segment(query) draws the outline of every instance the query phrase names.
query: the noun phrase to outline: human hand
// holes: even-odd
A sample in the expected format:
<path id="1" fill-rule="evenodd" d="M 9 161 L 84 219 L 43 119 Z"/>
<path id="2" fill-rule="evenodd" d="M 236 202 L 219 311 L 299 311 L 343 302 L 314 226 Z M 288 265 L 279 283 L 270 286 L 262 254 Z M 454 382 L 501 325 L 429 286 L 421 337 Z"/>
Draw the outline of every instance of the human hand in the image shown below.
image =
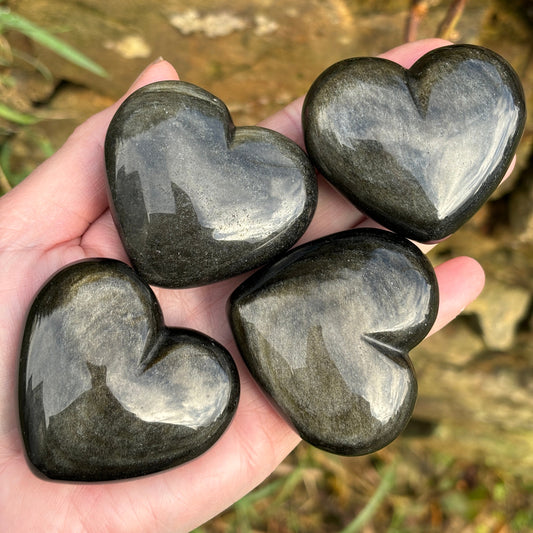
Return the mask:
<path id="1" fill-rule="evenodd" d="M 90 257 L 108 257 L 128 262 L 109 212 L 106 193 L 103 145 L 108 124 L 117 108 L 118 103 L 93 117 L 78 128 L 61 149 L 0 201 L 0 438 L 0 521 L 5 531 L 158 532 L 189 531 L 224 509 L 265 479 L 298 443 L 300 439 L 267 401 L 247 371 L 236 349 L 225 310 L 228 297 L 246 275 L 204 287 L 182 290 L 155 289 L 168 326 L 196 329 L 214 338 L 231 352 L 239 369 L 241 381 L 241 399 L 233 422 L 219 441 L 200 457 L 179 467 L 146 477 L 103 484 L 80 484 L 53 482 L 37 477 L 26 462 L 19 428 L 16 391 L 19 346 L 26 312 L 39 289 L 50 276 L 67 264 Z M 472 259 L 461 257 L 445 262 L 436 268 L 440 293 L 440 309 L 433 331 L 438 330 L 457 315 L 482 289 L 484 277 L 481 267 Z M 300 243 L 349 228 L 378 226 L 356 209 L 320 177 L 319 203 L 313 220 Z M 279 131 L 303 146 L 300 115 L 303 99 L 299 99 L 260 125 Z M 427 40 L 401 46 L 382 55 L 407 67 L 429 50 L 449 43 L 439 40 Z M 154 81 L 178 78 L 169 63 L 162 61 L 149 66 L 133 84 L 129 92 Z"/>

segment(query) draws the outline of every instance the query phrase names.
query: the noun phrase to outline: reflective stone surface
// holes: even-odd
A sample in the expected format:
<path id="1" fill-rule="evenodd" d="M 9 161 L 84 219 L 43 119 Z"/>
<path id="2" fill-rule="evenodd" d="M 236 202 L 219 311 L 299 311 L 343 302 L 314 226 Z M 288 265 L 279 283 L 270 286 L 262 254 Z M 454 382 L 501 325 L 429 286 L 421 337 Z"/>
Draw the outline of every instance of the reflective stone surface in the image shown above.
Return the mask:
<path id="1" fill-rule="evenodd" d="M 212 339 L 191 330 L 165 328 L 159 306 L 151 290 L 123 263 L 110 260 L 93 260 L 74 264 L 59 272 L 44 287 L 35 299 L 28 316 L 22 344 L 19 381 L 19 400 L 22 432 L 29 460 L 45 476 L 57 479 L 85 481 L 109 480 L 148 474 L 180 464 L 201 454 L 219 438 L 231 420 L 238 402 L 239 382 L 237 371 L 229 353 Z"/>
<path id="2" fill-rule="evenodd" d="M 106 139 L 106 162 L 112 207 L 115 220 L 125 248 L 136 270 L 151 284 L 176 288 L 206 284 L 253 269 L 292 246 L 307 228 L 316 205 L 317 189 L 314 170 L 306 155 L 295 143 L 273 131 L 256 127 L 235 128 L 225 104 L 207 91 L 185 82 L 166 81 L 152 84 L 140 89 L 125 101 L 111 122 Z"/>
<path id="3" fill-rule="evenodd" d="M 304 439 L 316 446 L 337 454 L 358 455 L 373 452 L 388 444 L 403 430 L 411 415 L 416 400 L 417 383 L 407 352 L 425 337 L 434 322 L 438 307 L 438 295 L 435 275 L 429 262 L 412 243 L 394 234 L 379 230 L 361 229 L 336 234 L 304 245 L 291 251 L 286 257 L 254 274 L 233 293 L 230 304 L 230 319 L 238 346 L 251 373 L 274 403 Z"/>
<path id="4" fill-rule="evenodd" d="M 487 49 L 470 45 L 454 45 L 431 51 L 419 60 L 408 70 L 388 60 L 377 58 L 351 58 L 335 64 L 321 74 L 311 87 L 304 104 L 303 117 L 306 145 L 311 159 L 324 175 L 358 207 L 384 225 L 420 242 L 441 239 L 452 233 L 477 211 L 501 181 L 511 161 L 524 127 L 525 109 L 523 90 L 516 74 L 504 59 Z"/>

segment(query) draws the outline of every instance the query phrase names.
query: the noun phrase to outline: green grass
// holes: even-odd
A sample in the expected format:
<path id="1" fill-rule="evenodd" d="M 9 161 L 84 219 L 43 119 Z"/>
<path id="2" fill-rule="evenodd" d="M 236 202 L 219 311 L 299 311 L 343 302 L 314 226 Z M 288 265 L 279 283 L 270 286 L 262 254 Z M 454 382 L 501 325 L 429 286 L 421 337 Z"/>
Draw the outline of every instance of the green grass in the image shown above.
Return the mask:
<path id="1" fill-rule="evenodd" d="M 0 34 L 5 33 L 6 30 L 15 30 L 25 35 L 29 38 L 47 48 L 68 61 L 78 66 L 99 76 L 106 77 L 108 76 L 107 72 L 99 65 L 82 53 L 54 35 L 24 17 L 12 12 L 9 8 L 0 7 Z"/>
<path id="2" fill-rule="evenodd" d="M 16 169 L 12 168 L 12 145 L 8 138 L 0 147 L 0 195 L 4 194 L 23 180 L 34 168 L 32 163 L 26 163 L 20 168 Z M 39 155 L 40 159 L 44 160 L 52 155 L 55 151 L 49 139 L 36 134 L 32 134 L 32 130 L 28 130 L 30 134 L 28 134 L 26 142 L 34 153 Z"/>
<path id="3" fill-rule="evenodd" d="M 366 505 L 350 524 L 349 524 L 339 533 L 359 533 L 378 511 L 384 500 L 394 487 L 396 479 L 396 469 L 395 464 L 391 464 L 384 470 L 381 481 L 379 485 L 371 497 Z"/>
<path id="4" fill-rule="evenodd" d="M 34 115 L 20 112 L 3 103 L 0 102 L 0 118 L 4 119 L 19 125 L 31 125 L 35 124 L 41 120 Z"/>
<path id="5" fill-rule="evenodd" d="M 413 449 L 413 440 L 404 439 L 371 456 L 352 458 L 335 457 L 305 444 L 300 445 L 265 482 L 222 514 L 194 531 L 194 533 L 454 533 L 459 530 L 472 533 L 522 533 L 533 531 L 533 493 L 530 486 L 519 479 L 499 472 L 480 463 L 443 456 L 440 452 L 419 446 Z"/>
<path id="6" fill-rule="evenodd" d="M 99 65 L 84 54 L 40 26 L 5 7 L 0 6 L 0 44 L 5 52 L 1 67 L 12 67 L 14 59 L 18 58 L 38 72 L 48 81 L 52 80 L 52 75 L 47 67 L 38 59 L 20 50 L 13 49 L 5 36 L 6 32 L 11 31 L 19 32 L 35 42 L 47 48 L 67 61 L 96 75 L 104 77 L 108 76 L 107 72 Z M 36 113 L 20 111 L 8 103 L 0 101 L 0 118 L 7 122 L 10 126 L 0 133 L 4 139 L 0 147 L 0 195 L 5 193 L 22 180 L 33 169 L 25 167 L 16 171 L 12 170 L 11 157 L 11 139 L 15 134 L 20 132 L 22 128 L 29 128 L 44 119 Z M 38 151 L 47 157 L 54 152 L 48 139 L 34 139 L 32 143 Z M 16 79 L 8 74 L 0 75 L 0 86 L 11 90 L 16 89 Z"/>

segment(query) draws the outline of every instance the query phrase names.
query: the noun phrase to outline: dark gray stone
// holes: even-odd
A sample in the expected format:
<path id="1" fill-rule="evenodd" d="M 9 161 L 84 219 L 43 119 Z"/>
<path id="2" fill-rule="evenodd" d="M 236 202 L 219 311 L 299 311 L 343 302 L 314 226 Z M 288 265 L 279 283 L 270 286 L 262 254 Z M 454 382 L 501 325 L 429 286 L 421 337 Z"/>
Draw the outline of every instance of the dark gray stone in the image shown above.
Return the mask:
<path id="1" fill-rule="evenodd" d="M 525 125 L 524 95 L 518 76 L 505 60 L 490 50 L 470 45 L 454 45 L 433 50 L 421 58 L 408 70 L 390 61 L 379 58 L 353 58 L 336 63 L 322 73 L 312 85 L 303 106 L 303 122 L 306 146 L 311 159 L 324 176 L 363 211 L 385 226 L 418 241 L 437 240 L 450 235 L 478 210 L 500 183 L 511 161 Z"/>
<path id="2" fill-rule="evenodd" d="M 29 461 L 48 478 L 82 481 L 98 481 L 140 476 L 178 465 L 203 453 L 218 439 L 230 422 L 237 406 L 239 394 L 239 380 L 236 368 L 228 352 L 213 340 L 195 331 L 165 327 L 159 306 L 150 288 L 141 281 L 127 265 L 114 260 L 93 260 L 74 264 L 56 274 L 38 294 L 29 312 L 22 344 L 19 381 L 19 400 L 22 433 Z"/>
<path id="3" fill-rule="evenodd" d="M 305 153 L 293 142 L 274 131 L 257 127 L 235 127 L 224 103 L 203 89 L 185 82 L 165 81 L 143 87 L 128 98 L 118 110 L 109 127 L 105 145 L 106 163 L 113 215 L 122 241 L 135 269 L 151 284 L 174 288 L 194 286 L 221 280 L 257 267 L 291 247 L 307 228 L 316 207 L 317 191 L 315 172 Z"/>
<path id="4" fill-rule="evenodd" d="M 230 304 L 230 320 L 239 349 L 251 373 L 276 406 L 306 441 L 330 452 L 348 455 L 358 455 L 373 452 L 388 444 L 403 430 L 411 415 L 416 400 L 417 383 L 407 352 L 425 337 L 435 320 L 438 307 L 438 294 L 435 274 L 429 262 L 414 245 L 402 237 L 381 230 L 359 229 L 332 235 L 294 249 L 286 257 L 254 274 L 233 293 Z"/>

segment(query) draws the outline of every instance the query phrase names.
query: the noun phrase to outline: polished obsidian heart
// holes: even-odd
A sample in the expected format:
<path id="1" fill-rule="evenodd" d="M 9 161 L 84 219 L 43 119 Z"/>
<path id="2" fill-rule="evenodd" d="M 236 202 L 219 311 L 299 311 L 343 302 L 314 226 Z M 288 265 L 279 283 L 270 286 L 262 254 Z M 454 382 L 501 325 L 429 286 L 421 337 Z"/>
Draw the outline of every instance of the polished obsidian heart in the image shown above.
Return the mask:
<path id="1" fill-rule="evenodd" d="M 388 444 L 403 430 L 411 415 L 417 395 L 417 383 L 407 352 L 425 337 L 435 320 L 438 304 L 436 277 L 430 263 L 414 245 L 402 237 L 381 230 L 361 229 L 340 233 L 308 243 L 289 252 L 285 258 L 257 272 L 236 289 L 231 298 L 229 313 L 232 327 L 239 349 L 252 375 L 283 414 L 305 440 L 316 446 L 337 454 L 358 455 L 373 452 Z"/>
<path id="2" fill-rule="evenodd" d="M 421 241 L 437 240 L 450 235 L 477 211 L 499 184 L 510 164 L 525 124 L 524 94 L 519 79 L 510 65 L 494 52 L 473 45 L 454 45 L 433 50 L 421 58 L 408 70 L 393 62 L 379 58 L 353 58 L 336 63 L 321 74 L 313 84 L 305 100 L 302 114 L 307 151 L 322 174 L 362 210 L 384 225 L 408 237 Z"/>
<path id="3" fill-rule="evenodd" d="M 47 477 L 66 480 L 97 481 L 140 476 L 178 465 L 203 453 L 219 438 L 232 419 L 239 398 L 239 380 L 236 368 L 228 352 L 213 340 L 195 331 L 165 327 L 159 306 L 152 291 L 123 263 L 111 260 L 91 260 L 69 266 L 55 275 L 38 294 L 29 312 L 22 342 L 19 381 L 19 400 L 22 433 L 29 461 Z"/>
<path id="4" fill-rule="evenodd" d="M 106 163 L 112 211 L 122 241 L 135 269 L 148 283 L 175 288 L 201 285 L 230 277 L 257 267 L 292 246 L 307 228 L 316 207 L 317 191 L 315 172 L 305 153 L 293 142 L 274 131 L 257 127 L 235 128 L 225 104 L 206 91 L 189 83 L 165 80 L 143 87 L 128 98 L 117 111 L 109 127 L 105 144 Z"/>

